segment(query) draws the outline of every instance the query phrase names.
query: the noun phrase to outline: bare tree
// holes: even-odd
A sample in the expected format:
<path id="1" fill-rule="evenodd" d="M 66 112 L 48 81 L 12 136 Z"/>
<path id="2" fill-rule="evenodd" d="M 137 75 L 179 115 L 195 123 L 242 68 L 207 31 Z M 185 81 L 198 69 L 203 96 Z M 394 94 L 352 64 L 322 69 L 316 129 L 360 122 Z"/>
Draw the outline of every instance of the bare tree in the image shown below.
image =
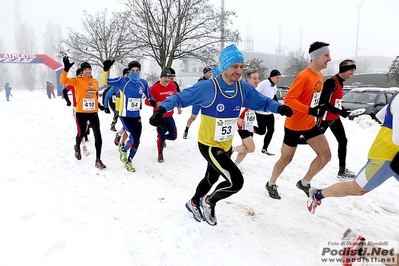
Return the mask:
<path id="1" fill-rule="evenodd" d="M 238 31 L 229 30 L 227 26 L 232 23 L 230 18 L 236 14 L 234 12 L 226 11 L 222 14 L 221 10 L 215 7 L 206 0 L 124 0 L 130 12 L 129 23 L 131 27 L 132 33 L 136 36 L 138 44 L 143 48 L 143 54 L 147 57 L 154 59 L 161 68 L 170 67 L 175 59 L 198 59 L 202 61 L 207 65 L 215 64 L 215 59 L 218 53 L 221 40 L 228 42 L 237 42 L 241 40 Z M 224 27 L 223 33 L 219 30 Z"/>
<path id="2" fill-rule="evenodd" d="M 83 27 L 84 34 L 69 28 L 68 38 L 63 42 L 67 48 L 61 52 L 68 55 L 73 60 L 77 62 L 87 61 L 94 65 L 102 67 L 103 60 L 110 59 L 115 60 L 126 67 L 129 61 L 126 61 L 130 58 L 141 59 L 134 53 L 139 48 L 134 36 L 131 35 L 128 27 L 127 12 L 112 12 L 111 18 L 107 18 L 107 9 L 103 12 L 98 12 L 94 15 L 91 15 L 84 11 Z M 121 71 L 121 70 L 118 71 L 118 75 Z"/>
<path id="3" fill-rule="evenodd" d="M 36 41 L 35 35 L 33 30 L 26 22 L 22 22 L 19 27 L 16 33 L 16 37 L 17 41 L 16 46 L 19 53 L 26 54 L 35 54 L 37 50 Z M 23 87 L 29 90 L 33 90 L 36 84 L 37 70 L 36 66 L 32 65 L 28 65 L 22 64 L 19 68 L 20 75 L 18 77 Z"/>
<path id="4" fill-rule="evenodd" d="M 61 56 L 60 55 L 62 38 L 62 28 L 60 24 L 54 24 L 48 20 L 46 27 L 46 32 L 43 36 L 44 40 L 44 53 L 55 60 L 62 64 Z M 52 84 L 56 84 L 57 82 L 55 78 L 54 70 L 47 67 L 41 70 L 39 75 L 41 80 L 40 81 L 42 85 L 46 84 L 46 81 L 50 81 Z"/>
<path id="5" fill-rule="evenodd" d="M 370 63 L 367 59 L 366 57 L 365 59 L 360 61 L 356 62 L 356 72 L 359 74 L 363 73 L 367 73 L 370 72 Z"/>
<path id="6" fill-rule="evenodd" d="M 396 85 L 399 85 L 399 56 L 397 56 L 395 60 L 394 60 L 389 68 L 388 73 L 386 73 L 387 81 L 388 82 L 395 79 Z"/>
<path id="7" fill-rule="evenodd" d="M 268 68 L 264 65 L 262 64 L 263 62 L 264 61 L 257 58 L 255 58 L 251 60 L 246 61 L 244 66 L 244 70 L 251 69 L 256 69 L 259 75 L 259 80 L 262 81 L 266 79 L 267 79 L 268 75 L 267 76 Z"/>
<path id="8" fill-rule="evenodd" d="M 285 74 L 291 76 L 296 76 L 299 72 L 303 70 L 308 66 L 309 62 L 309 60 L 302 49 L 298 49 L 300 50 L 292 51 L 288 51 L 287 61 L 287 65 L 285 69 Z"/>

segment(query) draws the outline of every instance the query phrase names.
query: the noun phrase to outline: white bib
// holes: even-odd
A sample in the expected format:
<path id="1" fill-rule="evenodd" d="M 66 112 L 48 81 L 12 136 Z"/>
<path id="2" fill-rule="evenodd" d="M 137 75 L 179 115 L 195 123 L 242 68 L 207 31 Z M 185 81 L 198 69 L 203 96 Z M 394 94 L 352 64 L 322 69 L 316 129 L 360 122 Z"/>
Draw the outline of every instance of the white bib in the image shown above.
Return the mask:
<path id="1" fill-rule="evenodd" d="M 83 110 L 86 111 L 91 111 L 95 110 L 95 99 L 93 98 L 83 98 Z"/>
<path id="2" fill-rule="evenodd" d="M 237 118 L 217 118 L 216 120 L 214 138 L 215 141 L 225 141 L 229 140 L 233 138 L 237 128 Z"/>

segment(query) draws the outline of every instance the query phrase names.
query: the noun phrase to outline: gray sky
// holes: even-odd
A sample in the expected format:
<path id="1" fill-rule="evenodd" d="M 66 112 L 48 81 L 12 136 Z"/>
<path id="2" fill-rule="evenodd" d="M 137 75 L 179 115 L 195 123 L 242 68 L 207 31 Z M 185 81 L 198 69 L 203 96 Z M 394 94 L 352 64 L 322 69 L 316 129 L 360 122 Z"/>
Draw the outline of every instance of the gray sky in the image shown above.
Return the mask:
<path id="1" fill-rule="evenodd" d="M 311 42 L 322 41 L 330 43 L 332 60 L 348 58 L 354 58 L 356 46 L 356 36 L 358 32 L 358 56 L 369 55 L 395 57 L 399 54 L 399 35 L 396 30 L 399 25 L 399 0 L 298 0 L 254 0 L 250 1 L 234 0 L 225 0 L 225 10 L 235 10 L 237 14 L 232 28 L 240 29 L 243 41 L 248 35 L 253 36 L 255 52 L 275 53 L 281 38 L 281 47 L 291 51 L 296 50 L 300 47 L 307 50 Z M 118 0 L 70 0 L 66 1 L 34 0 L 21 0 L 19 5 L 21 13 L 20 18 L 28 23 L 34 28 L 38 42 L 45 37 L 45 24 L 49 21 L 65 26 L 63 33 L 67 37 L 67 27 L 75 29 L 80 27 L 84 9 L 91 13 L 107 9 L 111 11 L 123 9 L 123 5 Z M 14 48 L 14 0 L 0 0 L 0 22 L 1 28 L 0 37 L 4 42 L 6 52 L 16 52 Z M 360 12 L 359 31 L 357 31 L 358 7 L 363 2 Z M 222 0 L 210 0 L 215 5 L 220 6 Z M 38 53 L 42 52 L 42 44 L 38 43 L 39 49 Z M 244 48 L 243 42 L 238 47 Z"/>

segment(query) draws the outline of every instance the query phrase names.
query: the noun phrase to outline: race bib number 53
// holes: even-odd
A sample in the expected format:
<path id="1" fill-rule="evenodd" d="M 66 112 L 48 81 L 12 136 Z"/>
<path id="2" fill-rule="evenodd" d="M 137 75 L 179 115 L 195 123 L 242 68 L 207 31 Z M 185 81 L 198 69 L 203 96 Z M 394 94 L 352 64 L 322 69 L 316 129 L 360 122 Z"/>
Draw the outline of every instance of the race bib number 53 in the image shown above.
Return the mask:
<path id="1" fill-rule="evenodd" d="M 215 130 L 214 139 L 216 141 L 225 141 L 229 140 L 233 138 L 236 130 L 237 123 L 237 119 L 235 118 L 220 118 L 216 120 Z"/>

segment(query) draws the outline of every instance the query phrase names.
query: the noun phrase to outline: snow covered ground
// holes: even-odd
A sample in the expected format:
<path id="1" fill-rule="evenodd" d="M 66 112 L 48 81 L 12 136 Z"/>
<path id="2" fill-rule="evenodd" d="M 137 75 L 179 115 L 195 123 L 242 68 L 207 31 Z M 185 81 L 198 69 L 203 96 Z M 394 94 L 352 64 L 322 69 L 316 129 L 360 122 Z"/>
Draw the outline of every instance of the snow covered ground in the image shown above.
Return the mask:
<path id="1" fill-rule="evenodd" d="M 377 189 L 361 197 L 326 198 L 313 216 L 306 210 L 306 195 L 295 187 L 295 183 L 303 177 L 315 155 L 309 146 L 300 146 L 293 160 L 277 181 L 282 200 L 270 199 L 264 187 L 278 158 L 283 136 L 284 117 L 277 115 L 274 137 L 269 148 L 277 156 L 268 156 L 260 153 L 263 136 L 255 136 L 256 150 L 243 161 L 245 184 L 240 192 L 216 205 L 218 224 L 214 227 L 195 221 L 184 205 L 192 196 L 205 171 L 206 163 L 198 151 L 196 138 L 199 121 L 194 122 L 186 140 L 181 137 L 191 109 L 186 107 L 181 115 L 174 114 L 179 135 L 177 140 L 168 144 L 164 151 L 164 164 L 157 163 L 156 130 L 147 123 L 153 109 L 144 105 L 142 112 L 143 132 L 139 149 L 133 163 L 138 171 L 129 173 L 120 161 L 117 147 L 113 143 L 115 133 L 109 130 L 112 116 L 100 112 L 103 141 L 102 160 L 107 167 L 103 172 L 94 167 L 94 134 L 89 135 L 88 147 L 92 154 L 79 161 L 75 159 L 73 149 L 76 127 L 71 110 L 60 97 L 51 100 L 41 91 L 21 91 L 15 90 L 10 102 L 6 102 L 3 94 L 0 99 L 0 148 L 0 266 L 27 265 L 114 265 L 118 266 L 135 265 L 327 265 L 320 262 L 322 242 L 340 240 L 346 228 L 352 228 L 368 239 L 399 240 L 398 219 L 399 207 L 398 194 L 399 184 L 392 178 Z M 347 168 L 356 172 L 365 164 L 368 150 L 380 126 L 370 119 L 351 121 L 343 119 L 348 139 Z M 312 181 L 312 187 L 326 187 L 338 181 L 336 175 L 338 169 L 337 142 L 329 130 L 326 134 L 333 156 L 332 160 Z M 237 133 L 233 143 L 240 144 L 240 139 Z"/>

